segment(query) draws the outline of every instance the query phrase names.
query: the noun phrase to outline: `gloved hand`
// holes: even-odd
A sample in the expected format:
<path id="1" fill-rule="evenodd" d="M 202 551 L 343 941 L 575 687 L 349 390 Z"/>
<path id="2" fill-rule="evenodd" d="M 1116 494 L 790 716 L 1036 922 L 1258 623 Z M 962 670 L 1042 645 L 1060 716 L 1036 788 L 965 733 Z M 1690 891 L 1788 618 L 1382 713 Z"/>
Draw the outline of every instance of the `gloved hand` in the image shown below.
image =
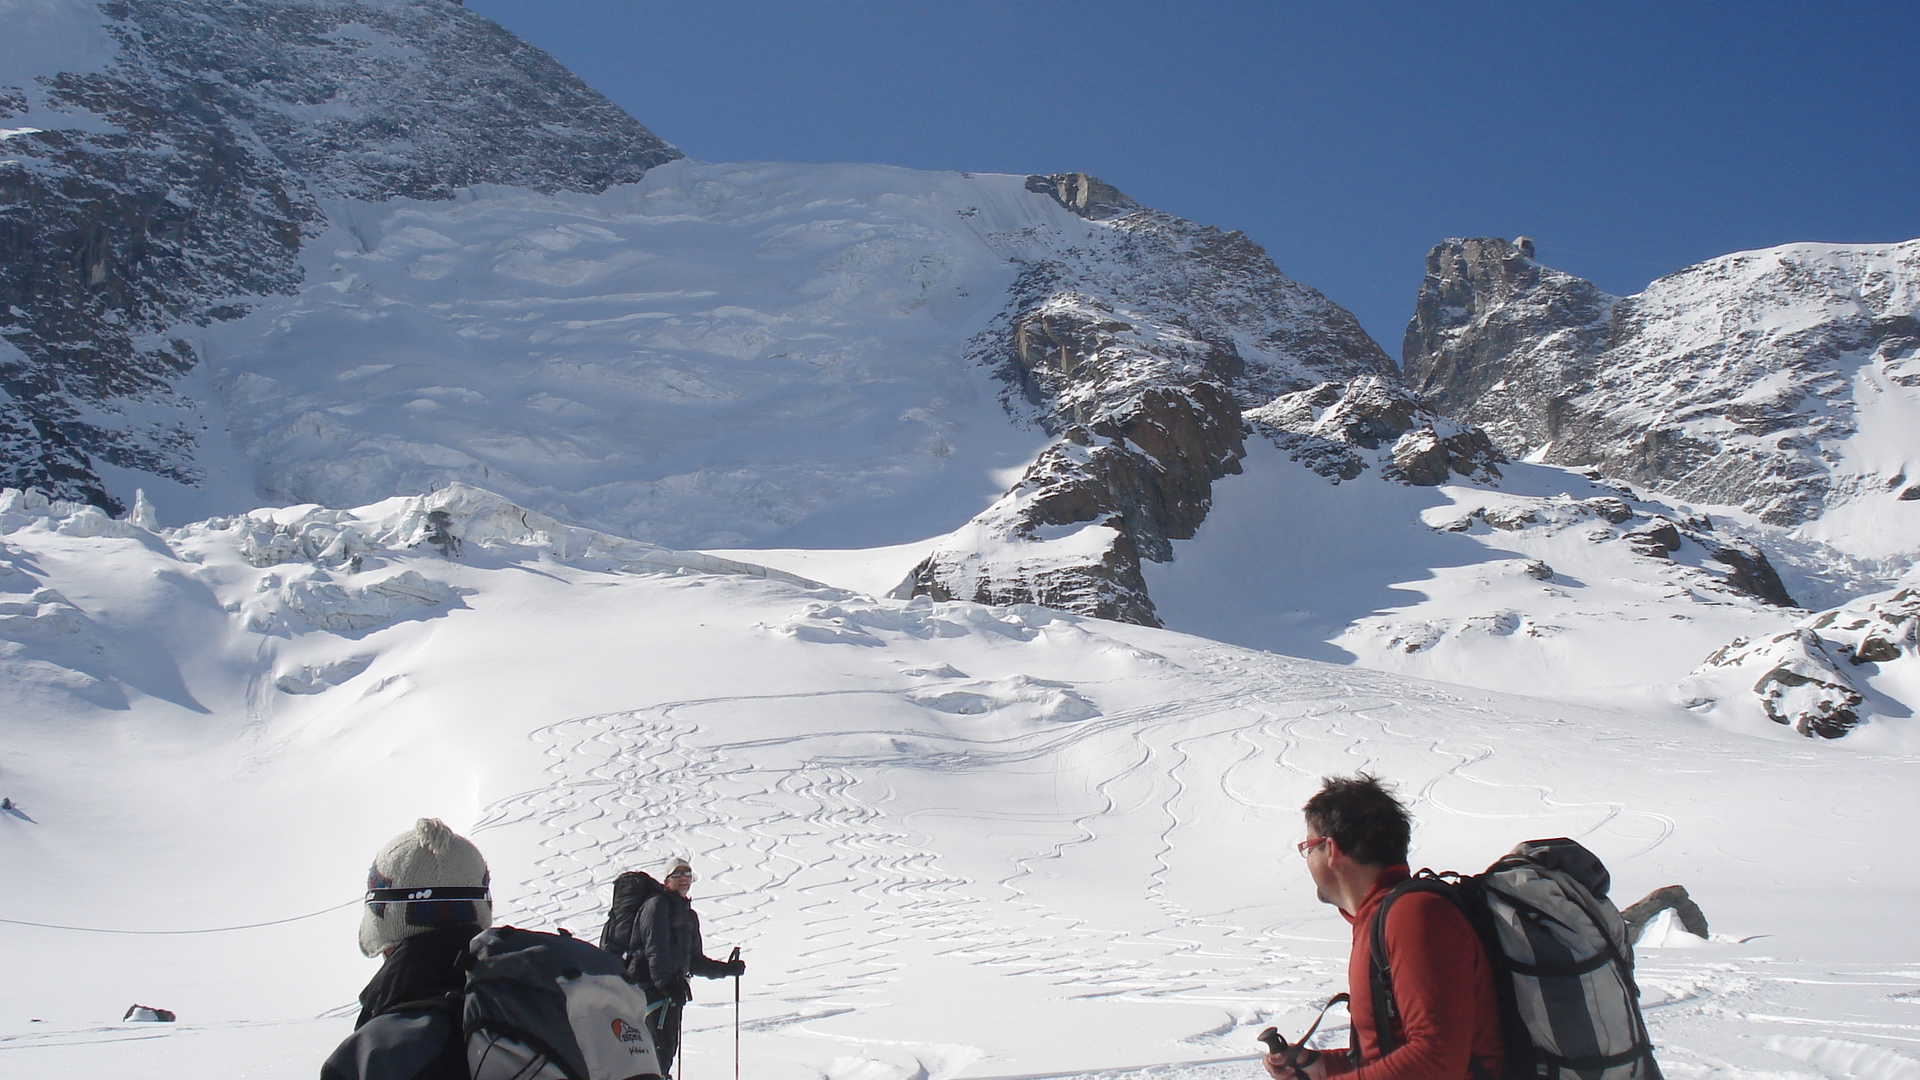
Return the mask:
<path id="1" fill-rule="evenodd" d="M 726 976 L 737 977 L 743 975 L 746 969 L 746 965 L 744 959 L 735 959 L 723 963 Z"/>

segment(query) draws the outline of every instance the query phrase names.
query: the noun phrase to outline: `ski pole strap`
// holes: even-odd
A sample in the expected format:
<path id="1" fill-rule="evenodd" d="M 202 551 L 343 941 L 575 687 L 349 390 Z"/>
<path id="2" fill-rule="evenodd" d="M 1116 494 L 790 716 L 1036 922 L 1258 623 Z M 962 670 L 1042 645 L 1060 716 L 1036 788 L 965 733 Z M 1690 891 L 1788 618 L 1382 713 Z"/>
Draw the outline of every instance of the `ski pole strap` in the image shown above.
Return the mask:
<path id="1" fill-rule="evenodd" d="M 1321 1007 L 1312 1024 L 1296 1043 L 1288 1046 L 1269 1029 L 1261 1038 L 1272 1037 L 1282 1048 L 1276 1052 L 1287 1068 L 1291 1070 L 1294 1080 L 1306 1080 L 1305 1069 L 1321 1057 L 1322 1052 L 1310 1048 L 1306 1045 L 1316 1033 L 1326 1014 L 1333 1006 L 1350 1001 L 1350 996 L 1345 992 L 1333 996 Z"/>
<path id="2" fill-rule="evenodd" d="M 1307 1031 L 1295 1042 L 1295 1048 L 1306 1049 L 1306 1044 L 1316 1032 L 1326 1014 L 1334 1005 L 1350 1002 L 1350 994 L 1342 992 L 1333 996 L 1322 1006 L 1318 1015 Z"/>
<path id="3" fill-rule="evenodd" d="M 448 901 L 485 901 L 490 899 L 489 887 L 435 886 L 415 888 L 384 888 L 367 890 L 365 903 L 422 903 Z"/>

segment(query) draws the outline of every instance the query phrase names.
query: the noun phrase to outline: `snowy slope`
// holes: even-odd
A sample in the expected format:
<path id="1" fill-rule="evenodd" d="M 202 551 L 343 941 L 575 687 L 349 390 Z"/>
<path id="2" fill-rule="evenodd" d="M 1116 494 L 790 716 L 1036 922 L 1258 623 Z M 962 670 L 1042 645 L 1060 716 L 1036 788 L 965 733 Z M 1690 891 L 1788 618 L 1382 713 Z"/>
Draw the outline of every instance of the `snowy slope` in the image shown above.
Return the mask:
<path id="1" fill-rule="evenodd" d="M 745 946 L 745 1077 L 868 1080 L 1083 1073 L 1245 1055 L 1265 1022 L 1295 1029 L 1343 977 L 1346 925 L 1316 901 L 1291 849 L 1299 806 L 1321 774 L 1371 768 L 1401 780 L 1419 815 L 1418 862 L 1474 868 L 1524 836 L 1577 835 L 1609 861 L 1621 900 L 1676 881 L 1688 885 L 1713 920 L 1713 941 L 1642 950 L 1642 984 L 1669 1071 L 1677 1076 L 1895 1080 L 1911 1071 L 1917 936 L 1902 911 L 1920 880 L 1900 852 L 1915 844 L 1912 740 L 1891 725 L 1869 727 L 1840 747 L 1722 732 L 1678 712 L 1561 705 L 1266 654 L 1183 635 L 1017 607 L 874 599 L 565 526 L 469 488 L 339 512 L 299 506 L 157 532 L 74 506 L 3 506 L 0 788 L 20 809 L 2 818 L 0 1075 L 306 1076 L 351 1023 L 350 999 L 374 967 L 353 949 L 354 899 L 370 852 L 420 814 L 438 814 L 473 835 L 490 857 L 503 921 L 595 931 L 613 874 L 678 851 L 693 854 L 711 944 Z M 706 984 L 690 1018 L 690 1076 L 717 1076 L 730 1067 L 728 988 Z M 178 1011 L 174 1026 L 117 1023 L 134 1001 Z M 138 931 L 272 925 L 199 935 L 108 935 L 21 924 Z M 1244 1063 L 1147 1070 L 1153 1076 L 1246 1077 Z"/>
<path id="2" fill-rule="evenodd" d="M 1213 514 L 1194 540 L 1178 546 L 1174 562 L 1151 568 L 1148 580 L 1171 626 L 1200 635 L 1308 657 L 1513 692 L 1620 700 L 1660 699 L 1713 649 L 1737 634 L 1761 633 L 1798 617 L 1727 586 L 1727 568 L 1691 541 L 1671 555 L 1642 553 L 1625 537 L 1671 508 L 1623 500 L 1618 491 L 1552 468 L 1509 463 L 1499 484 L 1405 487 L 1364 478 L 1336 485 L 1288 463 L 1272 446 L 1257 446 L 1244 476 L 1224 482 Z"/>
<path id="3" fill-rule="evenodd" d="M 963 522 L 1006 487 L 995 471 L 1021 467 L 1046 439 L 1007 416 L 990 373 L 962 359 L 964 343 L 1005 301 L 1025 229 L 1083 233 L 1094 227 L 1008 177 L 921 173 L 879 166 L 704 165 L 678 161 L 601 195 L 545 196 L 513 189 L 480 188 L 452 202 L 338 203 L 329 208 L 334 228 L 303 250 L 305 284 L 294 297 L 264 300 L 249 317 L 194 333 L 207 386 L 229 419 L 239 460 L 201 499 L 230 512 L 235 492 L 256 488 L 278 500 L 345 506 L 464 480 L 569 520 L 679 547 L 779 543 L 860 546 L 917 539 Z M 171 506 L 194 494 L 170 489 L 160 500 Z"/>

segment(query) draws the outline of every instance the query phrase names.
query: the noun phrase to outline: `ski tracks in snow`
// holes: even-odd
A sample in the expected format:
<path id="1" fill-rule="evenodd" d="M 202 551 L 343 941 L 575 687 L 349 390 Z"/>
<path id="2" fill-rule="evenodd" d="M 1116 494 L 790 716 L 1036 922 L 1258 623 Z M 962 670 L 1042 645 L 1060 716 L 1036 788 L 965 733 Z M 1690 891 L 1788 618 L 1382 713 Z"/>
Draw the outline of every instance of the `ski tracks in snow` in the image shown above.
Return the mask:
<path id="1" fill-rule="evenodd" d="M 1217 1008 L 1225 1020 L 1185 1040 L 1210 1052 L 1244 1054 L 1253 1026 L 1298 1020 L 1344 982 L 1344 927 L 1282 911 L 1270 894 L 1309 887 L 1289 856 L 1300 804 L 1324 775 L 1362 771 L 1420 779 L 1406 790 L 1418 812 L 1521 835 L 1606 836 L 1614 851 L 1649 852 L 1673 836 L 1673 819 L 1616 802 L 1576 798 L 1549 783 L 1513 723 L 1559 723 L 1483 710 L 1485 724 L 1458 721 L 1469 695 L 1435 685 L 1429 696 L 1379 693 L 1367 673 L 1309 669 L 1284 684 L 1231 649 L 1200 657 L 1213 671 L 1201 696 L 1173 682 L 1164 701 L 1051 723 L 969 727 L 928 711 L 927 688 L 711 698 L 567 720 L 532 734 L 546 759 L 547 783 L 489 805 L 474 831 L 534 828 L 540 853 L 529 876 L 497 890 L 505 917 L 526 925 L 597 927 L 619 870 L 652 869 L 665 854 L 687 854 L 709 885 L 696 885 L 710 941 L 745 944 L 756 956 L 761 1005 L 746 1027 L 762 1034 L 845 1014 L 907 975 L 914 958 L 941 958 L 1053 983 L 1059 997 L 1178 1001 Z M 1651 1021 L 1677 1076 L 1753 1080 L 1920 1080 L 1915 1060 L 1887 1043 L 1920 1043 L 1920 1012 L 1868 1022 L 1801 1006 L 1808 973 L 1795 967 L 1657 951 L 1643 961 Z M 787 710 L 819 717 L 823 703 L 840 727 L 769 734 L 765 717 Z M 1073 891 L 1092 867 L 1114 867 L 1114 897 Z M 1017 789 L 1031 775 L 1055 786 L 1050 810 Z M 1215 892 L 1217 878 L 1245 873 L 1270 886 Z M 752 741 L 728 740 L 748 711 L 758 716 Z M 1886 974 L 1913 996 L 1920 967 Z M 1253 852 L 1225 847 L 1234 832 L 1262 837 Z M 1012 786 L 1002 807 L 996 787 L 967 784 L 975 776 Z"/>

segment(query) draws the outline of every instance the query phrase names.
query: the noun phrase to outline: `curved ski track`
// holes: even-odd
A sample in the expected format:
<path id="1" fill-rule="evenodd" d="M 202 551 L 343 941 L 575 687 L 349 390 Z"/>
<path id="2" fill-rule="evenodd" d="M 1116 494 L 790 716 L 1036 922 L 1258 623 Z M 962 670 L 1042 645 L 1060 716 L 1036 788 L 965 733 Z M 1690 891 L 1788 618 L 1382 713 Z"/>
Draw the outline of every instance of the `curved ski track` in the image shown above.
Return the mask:
<path id="1" fill-rule="evenodd" d="M 1421 738 L 1404 729 L 1434 715 L 1428 700 L 1383 697 L 1363 673 L 1350 680 L 1317 672 L 1312 685 L 1274 686 L 1225 650 L 1208 657 L 1217 690 L 990 740 L 920 729 L 836 731 L 730 741 L 711 717 L 825 697 L 911 700 L 905 690 L 707 698 L 568 720 L 532 733 L 548 760 L 549 783 L 488 806 L 475 832 L 525 824 L 541 829 L 535 874 L 500 891 L 504 912 L 525 925 L 598 926 L 615 873 L 680 851 L 727 892 L 700 897 L 710 940 L 749 943 L 772 931 L 800 945 L 792 965 L 757 978 L 764 989 L 801 1007 L 796 1022 L 901 977 L 899 951 L 910 938 L 942 955 L 1084 988 L 1071 995 L 1205 999 L 1263 1022 L 1271 1010 L 1246 1011 L 1250 996 L 1286 1012 L 1306 1009 L 1337 987 L 1341 966 L 1294 951 L 1303 940 L 1324 945 L 1334 928 L 1247 924 L 1239 910 L 1198 911 L 1168 888 L 1177 833 L 1204 827 L 1203 808 L 1222 801 L 1292 826 L 1298 801 L 1273 798 L 1275 764 L 1302 790 L 1328 772 L 1395 771 L 1377 749 L 1410 746 L 1448 766 L 1414 793 L 1426 814 L 1513 817 L 1514 785 L 1474 775 L 1496 750 L 1466 738 Z M 1044 826 L 1056 837 L 1036 850 L 1009 854 L 1005 876 L 979 881 L 947 868 L 919 812 L 898 813 L 896 784 L 916 773 L 991 773 L 1026 762 L 1062 770 L 1076 749 L 1099 755 L 1071 758 L 1088 775 L 1090 802 Z M 1106 822 L 1153 820 L 1153 865 L 1144 893 L 1160 914 L 1145 927 L 1063 909 L 1049 899 L 1041 870 L 1101 841 Z M 1565 803 L 1547 786 L 1535 786 L 1529 800 L 1575 837 L 1635 820 L 1649 850 L 1671 834 L 1672 821 L 1615 804 Z M 1500 786 L 1503 813 L 1475 810 L 1471 793 Z M 990 799 L 946 813 L 990 820 Z M 1461 699 L 1436 687 L 1426 696 L 1457 714 Z M 1228 1034 L 1209 1030 L 1192 1041 L 1211 1044 Z"/>

